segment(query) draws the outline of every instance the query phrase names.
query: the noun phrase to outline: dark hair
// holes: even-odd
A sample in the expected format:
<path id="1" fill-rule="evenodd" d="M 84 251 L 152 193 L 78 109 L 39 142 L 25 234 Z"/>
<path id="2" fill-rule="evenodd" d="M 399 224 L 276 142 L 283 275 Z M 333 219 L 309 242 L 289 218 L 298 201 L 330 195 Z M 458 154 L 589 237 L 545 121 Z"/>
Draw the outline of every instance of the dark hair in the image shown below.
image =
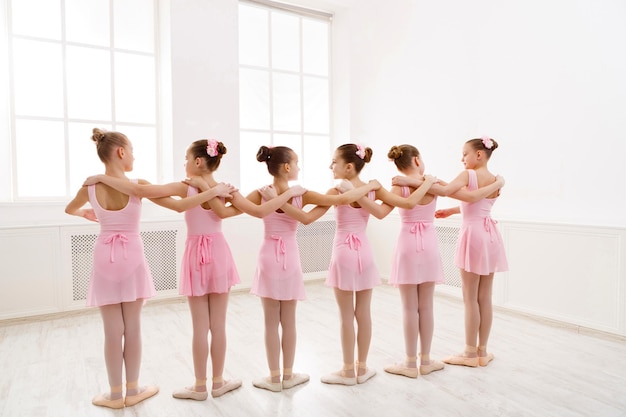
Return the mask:
<path id="1" fill-rule="evenodd" d="M 105 163 L 109 161 L 113 152 L 117 148 L 129 145 L 129 140 L 125 135 L 119 132 L 111 131 L 107 131 L 103 129 L 93 128 L 91 139 L 96 145 L 98 155 L 101 161 Z"/>
<path id="2" fill-rule="evenodd" d="M 261 146 L 258 151 L 256 157 L 257 161 L 262 162 L 266 162 L 269 173 L 274 177 L 279 174 L 281 165 L 290 163 L 292 161 L 295 154 L 291 148 L 283 146 L 269 147 L 265 146 Z"/>
<path id="3" fill-rule="evenodd" d="M 354 166 L 357 174 L 361 171 L 365 164 L 369 162 L 371 159 L 373 152 L 371 148 L 358 145 L 354 144 L 345 144 L 337 147 L 337 152 L 339 152 L 340 158 L 346 163 L 352 163 Z M 364 155 L 362 159 L 357 153 L 361 148 L 364 152 Z"/>
<path id="4" fill-rule="evenodd" d="M 389 151 L 387 155 L 389 159 L 393 161 L 396 166 L 398 170 L 403 171 L 411 167 L 413 157 L 419 157 L 420 154 L 417 148 L 411 145 L 404 144 L 397 146 L 392 146 Z"/>
<path id="5" fill-rule="evenodd" d="M 485 151 L 488 159 L 489 159 L 493 151 L 498 148 L 498 144 L 495 140 L 485 136 L 485 137 L 481 138 L 469 139 L 466 143 L 470 145 L 472 149 L 477 151 L 482 150 L 480 151 Z M 486 147 L 485 143 L 488 143 L 491 142 L 492 146 L 489 148 Z"/>
<path id="6" fill-rule="evenodd" d="M 201 158 L 205 160 L 207 167 L 210 172 L 217 170 L 220 164 L 223 155 L 227 153 L 227 149 L 221 141 L 217 141 L 213 139 L 209 140 L 213 143 L 217 142 L 216 151 L 217 149 L 217 155 L 213 156 L 209 155 L 208 151 L 209 139 L 201 139 L 195 141 L 190 145 L 189 150 L 194 158 Z"/>

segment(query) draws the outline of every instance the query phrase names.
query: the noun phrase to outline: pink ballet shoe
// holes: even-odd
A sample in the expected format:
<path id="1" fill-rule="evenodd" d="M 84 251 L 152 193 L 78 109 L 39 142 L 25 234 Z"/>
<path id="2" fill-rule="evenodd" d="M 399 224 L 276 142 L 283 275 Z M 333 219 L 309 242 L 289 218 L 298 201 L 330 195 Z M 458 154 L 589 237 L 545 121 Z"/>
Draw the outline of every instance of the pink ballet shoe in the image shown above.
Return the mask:
<path id="1" fill-rule="evenodd" d="M 113 409 L 119 409 L 124 408 L 124 399 L 123 397 L 113 400 L 109 398 L 108 394 L 99 394 L 92 399 L 92 404 L 98 406 L 105 407 Z"/>
<path id="2" fill-rule="evenodd" d="M 456 365 L 472 367 L 479 367 L 479 360 L 478 356 L 472 357 L 466 356 L 469 354 L 477 354 L 477 347 L 473 346 L 466 346 L 463 354 L 450 356 L 442 360 L 445 364 Z"/>
<path id="3" fill-rule="evenodd" d="M 124 398 L 124 403 L 126 407 L 133 406 L 155 395 L 159 392 L 159 388 L 156 386 L 146 386 L 135 395 L 126 395 L 125 400 Z M 137 388 L 136 383 L 135 385 L 127 384 L 127 389 L 133 389 Z"/>
<path id="4" fill-rule="evenodd" d="M 283 379 L 282 384 L 282 388 L 285 389 L 289 389 L 294 387 L 295 386 L 308 382 L 310 378 L 309 375 L 301 373 L 293 373 L 289 379 Z"/>
<path id="5" fill-rule="evenodd" d="M 242 386 L 242 381 L 237 379 L 225 381 L 221 387 L 211 390 L 212 397 L 216 398 L 221 396 Z"/>
<path id="6" fill-rule="evenodd" d="M 179 399 L 189 399 L 197 401 L 205 401 L 208 397 L 208 391 L 196 391 L 191 388 L 185 388 L 181 389 L 173 392 L 172 397 Z"/>
<path id="7" fill-rule="evenodd" d="M 487 353 L 487 355 L 485 356 L 479 356 L 479 365 L 483 367 L 488 365 L 494 358 L 494 355 L 491 353 Z"/>
<path id="8" fill-rule="evenodd" d="M 272 382 L 272 378 L 270 377 L 265 377 L 253 381 L 253 385 L 258 388 L 263 389 L 265 389 L 274 392 L 281 392 L 282 390 L 282 383 L 280 382 Z"/>
<path id="9" fill-rule="evenodd" d="M 391 364 L 393 365 L 388 365 L 384 367 L 384 371 L 391 374 L 399 375 L 404 376 L 410 378 L 418 378 L 418 367 L 412 368 L 408 367 L 403 364 Z"/>
<path id="10" fill-rule="evenodd" d="M 438 371 L 444 369 L 445 364 L 439 361 L 431 360 L 430 359 L 430 363 L 425 365 L 420 365 L 419 369 L 421 375 L 427 375 L 431 373 L 432 372 Z"/>

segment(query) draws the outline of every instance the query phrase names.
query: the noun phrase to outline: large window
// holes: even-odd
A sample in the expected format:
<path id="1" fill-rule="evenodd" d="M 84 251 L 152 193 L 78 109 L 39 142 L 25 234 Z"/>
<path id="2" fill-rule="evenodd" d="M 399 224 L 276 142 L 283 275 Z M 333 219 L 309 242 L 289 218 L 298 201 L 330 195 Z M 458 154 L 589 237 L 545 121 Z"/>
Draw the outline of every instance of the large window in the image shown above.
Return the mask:
<path id="1" fill-rule="evenodd" d="M 323 192 L 331 185 L 332 175 L 329 166 L 331 148 L 330 137 L 330 90 L 329 63 L 330 15 L 302 10 L 284 10 L 271 1 L 242 1 L 239 5 L 240 123 L 242 182 L 240 187 L 244 190 L 253 189 L 268 182 L 266 165 L 256 162 L 255 155 L 260 146 L 288 146 L 298 154 L 301 168 L 300 182 L 308 188 Z"/>
<path id="2" fill-rule="evenodd" d="M 7 5 L 7 61 L 10 95 L 10 141 L 5 145 L 11 152 L 11 168 L 0 167 L 3 175 L 10 175 L 9 190 L 2 190 L 2 200 L 51 200 L 66 199 L 77 191 L 86 176 L 102 172 L 102 166 L 90 137 L 93 126 L 120 131 L 129 137 L 138 156 L 132 176 L 157 180 L 159 136 L 158 122 L 156 0 L 3 0 Z"/>

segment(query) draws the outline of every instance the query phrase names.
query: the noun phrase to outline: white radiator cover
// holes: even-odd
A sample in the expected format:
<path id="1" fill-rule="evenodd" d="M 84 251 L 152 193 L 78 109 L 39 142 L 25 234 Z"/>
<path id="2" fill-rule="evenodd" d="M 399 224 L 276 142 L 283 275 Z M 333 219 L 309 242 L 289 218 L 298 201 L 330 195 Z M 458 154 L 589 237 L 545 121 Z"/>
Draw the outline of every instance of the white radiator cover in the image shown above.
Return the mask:
<path id="1" fill-rule="evenodd" d="M 178 276 L 177 253 L 177 229 L 163 230 L 144 231 L 140 233 L 144 246 L 144 251 L 153 279 L 157 292 L 169 292 L 177 289 Z M 93 247 L 98 234 L 71 234 L 70 239 L 71 267 L 72 279 L 72 301 L 82 301 L 86 299 L 88 284 L 93 262 Z"/>

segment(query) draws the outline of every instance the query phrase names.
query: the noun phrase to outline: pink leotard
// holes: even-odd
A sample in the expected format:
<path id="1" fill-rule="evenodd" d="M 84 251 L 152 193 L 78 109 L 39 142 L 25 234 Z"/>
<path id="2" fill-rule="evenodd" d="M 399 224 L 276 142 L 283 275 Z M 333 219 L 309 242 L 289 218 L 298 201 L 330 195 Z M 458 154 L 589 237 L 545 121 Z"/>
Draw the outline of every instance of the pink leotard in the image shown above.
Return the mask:
<path id="1" fill-rule="evenodd" d="M 373 253 L 366 232 L 367 225 L 370 214 L 367 210 L 346 205 L 340 205 L 335 208 L 336 228 L 328 274 L 325 285 L 348 291 L 358 291 L 370 289 L 381 283 L 380 275 L 373 258 Z M 370 199 L 375 200 L 375 190 L 367 194 Z"/>
<path id="2" fill-rule="evenodd" d="M 486 198 L 473 203 L 461 203 L 462 224 L 457 243 L 455 257 L 455 265 L 463 270 L 480 275 L 488 275 L 494 272 L 508 271 L 508 265 L 502 238 L 496 226 L 497 222 L 491 218 L 491 209 L 497 198 Z M 467 189 L 471 191 L 479 188 L 475 170 L 467 170 L 469 177 Z"/>
<path id="3" fill-rule="evenodd" d="M 300 256 L 296 236 L 298 221 L 290 217 L 285 213 L 276 211 L 263 218 L 265 228 L 263 241 L 260 250 L 256 270 L 251 289 L 251 293 L 261 297 L 270 298 L 276 300 L 302 300 L 306 298 Z M 292 198 L 291 204 L 298 208 L 302 208 L 302 196 Z"/>
<path id="4" fill-rule="evenodd" d="M 419 284 L 427 282 L 443 283 L 445 281 L 443 267 L 438 245 L 438 241 L 435 227 L 433 223 L 437 200 L 436 195 L 429 204 L 423 205 L 417 205 L 412 209 L 399 209 L 402 225 L 393 256 L 393 260 L 389 283 L 395 286 L 402 284 Z M 409 187 L 402 187 L 402 196 L 406 198 L 410 195 Z"/>
<path id="5" fill-rule="evenodd" d="M 100 232 L 95 242 L 93 252 L 93 266 L 90 277 L 87 295 L 87 306 L 100 306 L 134 301 L 153 297 L 156 293 L 150 271 L 144 253 L 143 243 L 139 233 L 139 222 L 141 211 L 141 200 L 134 196 L 130 196 L 127 205 L 119 210 L 107 210 L 101 207 L 96 197 L 96 185 L 89 185 L 88 189 L 89 201 L 95 212 L 100 224 Z"/>
<path id="6" fill-rule="evenodd" d="M 187 227 L 187 235 L 181 270 L 180 294 L 188 296 L 198 296 L 213 293 L 228 293 L 231 287 L 240 282 L 240 280 L 233 257 L 228 244 L 221 230 L 222 219 L 211 210 L 199 205 L 186 211 L 184 215 Z M 187 196 L 198 195 L 198 190 L 194 187 L 188 187 Z"/>

